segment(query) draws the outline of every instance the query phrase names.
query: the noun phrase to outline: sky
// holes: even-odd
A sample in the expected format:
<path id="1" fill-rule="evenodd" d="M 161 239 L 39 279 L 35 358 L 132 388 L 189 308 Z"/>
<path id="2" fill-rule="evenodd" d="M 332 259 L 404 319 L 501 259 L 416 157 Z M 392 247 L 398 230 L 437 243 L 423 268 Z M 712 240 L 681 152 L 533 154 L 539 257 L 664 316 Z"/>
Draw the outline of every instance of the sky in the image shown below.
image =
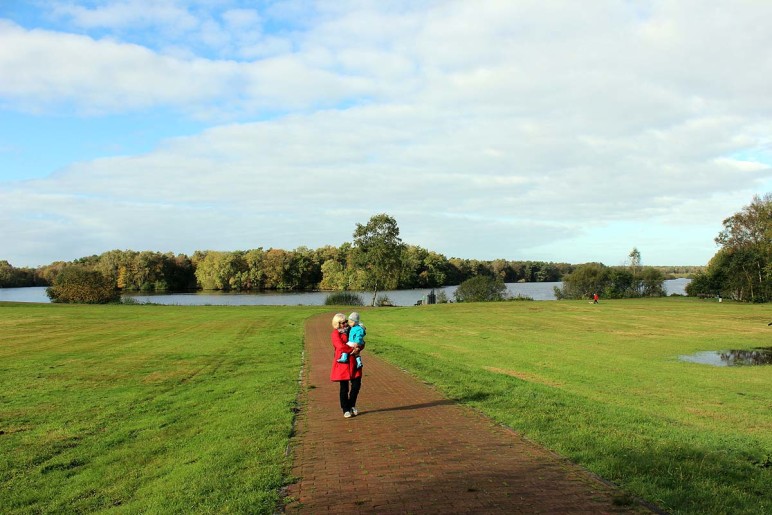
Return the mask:
<path id="1" fill-rule="evenodd" d="M 525 0 L 329 0 L 243 1 L 231 0 L 0 0 L 0 258 L 17 267 L 32 267 L 122 249 L 192 254 L 196 250 L 234 250 L 336 246 L 351 241 L 355 226 L 382 212 L 396 218 L 403 241 L 452 257 L 623 265 L 635 246 L 644 265 L 705 265 L 718 249 L 714 240 L 726 219 L 772 188 L 772 3 L 766 0 L 595 0 L 590 2 Z"/>

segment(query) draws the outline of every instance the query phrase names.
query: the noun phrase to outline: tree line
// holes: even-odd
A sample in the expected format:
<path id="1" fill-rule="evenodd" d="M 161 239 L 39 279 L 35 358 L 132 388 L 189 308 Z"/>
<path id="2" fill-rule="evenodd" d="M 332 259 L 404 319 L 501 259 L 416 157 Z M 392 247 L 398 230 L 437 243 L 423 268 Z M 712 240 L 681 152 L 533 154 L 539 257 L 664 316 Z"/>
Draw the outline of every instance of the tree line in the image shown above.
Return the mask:
<path id="1" fill-rule="evenodd" d="M 191 256 L 153 251 L 113 250 L 67 262 L 59 261 L 37 268 L 15 268 L 6 261 L 0 261 L 0 287 L 50 286 L 63 268 L 74 267 L 100 272 L 119 290 L 153 292 L 204 290 L 240 291 L 287 290 L 292 291 L 315 290 L 368 290 L 372 288 L 364 257 L 359 248 L 348 242 L 338 247 L 327 246 L 316 249 L 301 247 L 291 250 L 273 248 L 230 251 L 195 251 Z M 507 282 L 558 282 L 575 268 L 572 264 L 535 261 L 486 260 L 451 258 L 415 245 L 404 245 L 400 253 L 397 273 L 378 288 L 384 289 L 428 288 L 459 284 L 467 279 L 480 275 L 496 276 Z"/>
<path id="2" fill-rule="evenodd" d="M 292 250 L 258 248 L 244 251 L 196 251 L 192 256 L 148 251 L 115 250 L 69 262 L 57 262 L 35 269 L 13 267 L 6 261 L 0 261 L 0 287 L 43 286 L 53 285 L 63 270 L 74 267 L 101 274 L 110 288 L 121 291 L 187 291 L 197 289 L 231 291 L 290 290 L 373 290 L 373 300 L 378 290 L 440 287 L 460 284 L 472 278 L 484 276 L 503 282 L 564 282 L 555 292 L 557 298 L 585 298 L 596 293 L 607 298 L 620 298 L 664 295 L 663 279 L 693 273 L 693 279 L 685 291 L 692 296 L 720 296 L 740 301 L 772 302 L 772 192 L 762 197 L 755 196 L 751 204 L 722 222 L 724 227 L 714 241 L 721 247 L 704 270 L 691 267 L 643 267 L 639 250 L 633 248 L 626 266 L 608 267 L 600 263 L 578 265 L 538 261 L 483 260 L 451 258 L 415 245 L 402 244 L 396 221 L 386 214 L 376 215 L 365 225 L 357 224 L 352 243 L 315 249 L 302 247 Z M 67 280 L 75 284 L 76 274 Z"/>

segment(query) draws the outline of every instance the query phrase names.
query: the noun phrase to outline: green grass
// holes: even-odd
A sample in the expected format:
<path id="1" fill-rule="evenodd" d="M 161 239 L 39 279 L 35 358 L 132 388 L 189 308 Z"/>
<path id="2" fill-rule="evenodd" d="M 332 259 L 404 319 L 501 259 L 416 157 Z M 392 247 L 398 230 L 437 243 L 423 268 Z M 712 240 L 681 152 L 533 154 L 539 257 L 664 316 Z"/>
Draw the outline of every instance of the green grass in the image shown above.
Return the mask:
<path id="1" fill-rule="evenodd" d="M 772 513 L 772 367 L 715 367 L 679 361 L 677 356 L 701 351 L 772 346 L 772 307 L 673 298 L 645 300 L 605 301 L 598 305 L 572 301 L 523 303 L 458 304 L 365 311 L 362 319 L 368 327 L 368 352 L 376 353 L 433 384 L 448 396 L 468 404 L 619 485 L 628 492 L 675 513 Z"/>
<path id="2" fill-rule="evenodd" d="M 272 513 L 281 502 L 279 489 L 290 480 L 286 448 L 290 435 L 301 357 L 303 322 L 309 315 L 329 311 L 330 307 L 257 307 L 91 306 L 0 304 L 0 513 L 66 513 L 111 510 L 130 513 L 189 513 L 193 512 Z M 675 513 L 763 513 L 772 511 L 772 367 L 720 368 L 678 361 L 677 356 L 699 351 L 772 345 L 772 306 L 671 299 L 605 301 L 598 305 L 571 301 L 515 303 L 459 304 L 364 310 L 362 319 L 368 328 L 368 350 L 406 368 L 452 397 L 470 405 L 643 498 Z"/>
<path id="3" fill-rule="evenodd" d="M 0 513 L 68 513 L 101 511 L 109 508 L 128 513 L 180 513 L 203 512 L 273 513 L 280 502 L 280 489 L 289 477 L 289 459 L 285 454 L 291 431 L 303 342 L 303 321 L 320 308 L 238 307 L 87 306 L 0 304 Z"/>

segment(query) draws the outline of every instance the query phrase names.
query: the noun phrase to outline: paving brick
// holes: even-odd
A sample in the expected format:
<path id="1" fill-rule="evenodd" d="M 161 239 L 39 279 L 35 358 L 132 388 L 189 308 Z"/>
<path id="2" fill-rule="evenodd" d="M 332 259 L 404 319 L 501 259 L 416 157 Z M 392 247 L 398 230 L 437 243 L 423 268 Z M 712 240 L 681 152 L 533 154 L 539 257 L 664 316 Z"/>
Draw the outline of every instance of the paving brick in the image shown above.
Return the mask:
<path id="1" fill-rule="evenodd" d="M 289 487 L 286 512 L 303 514 L 334 513 L 424 514 L 437 513 L 639 513 L 651 511 L 643 506 L 615 506 L 612 498 L 620 492 L 588 472 L 470 409 L 445 398 L 421 381 L 370 354 L 365 354 L 364 376 L 358 403 L 359 416 L 345 420 L 338 405 L 338 384 L 328 381 L 333 354 L 330 338 L 332 313 L 310 319 L 306 324 L 306 359 L 303 378 L 304 387 L 295 435 L 292 440 L 293 475 L 300 480 Z"/>

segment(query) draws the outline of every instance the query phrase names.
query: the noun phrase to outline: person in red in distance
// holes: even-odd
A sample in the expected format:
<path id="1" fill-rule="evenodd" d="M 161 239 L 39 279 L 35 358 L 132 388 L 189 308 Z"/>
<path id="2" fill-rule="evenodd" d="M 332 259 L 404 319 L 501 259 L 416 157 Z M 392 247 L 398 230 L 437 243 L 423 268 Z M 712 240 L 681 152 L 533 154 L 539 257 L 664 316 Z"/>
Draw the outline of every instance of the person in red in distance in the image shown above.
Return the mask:
<path id="1" fill-rule="evenodd" d="M 331 341 L 334 348 L 334 358 L 330 377 L 332 382 L 340 382 L 340 405 L 345 418 L 350 418 L 357 415 L 356 401 L 361 387 L 362 375 L 362 369 L 357 367 L 355 359 L 350 359 L 345 363 L 338 362 L 342 353 L 346 352 L 355 357 L 361 349 L 348 347 L 348 325 L 346 315 L 338 312 L 332 319 L 332 326 Z"/>

